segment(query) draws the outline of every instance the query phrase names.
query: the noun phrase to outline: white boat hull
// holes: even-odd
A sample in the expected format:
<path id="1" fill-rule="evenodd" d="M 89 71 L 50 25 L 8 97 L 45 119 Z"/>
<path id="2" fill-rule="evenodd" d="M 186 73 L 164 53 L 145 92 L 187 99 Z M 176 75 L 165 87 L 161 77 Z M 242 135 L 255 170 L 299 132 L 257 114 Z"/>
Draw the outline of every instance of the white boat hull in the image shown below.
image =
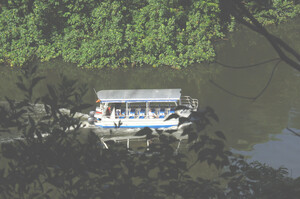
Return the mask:
<path id="1" fill-rule="evenodd" d="M 97 120 L 94 124 L 99 127 L 104 128 L 116 128 L 116 125 L 118 129 L 119 128 L 142 128 L 146 127 L 153 128 L 168 128 L 173 127 L 178 125 L 178 119 L 173 119 L 165 121 L 162 119 L 154 118 L 156 119 L 132 119 L 126 118 L 122 119 L 118 119 L 102 118 L 102 120 L 98 121 Z M 120 123 L 120 126 L 117 125 L 119 125 Z"/>

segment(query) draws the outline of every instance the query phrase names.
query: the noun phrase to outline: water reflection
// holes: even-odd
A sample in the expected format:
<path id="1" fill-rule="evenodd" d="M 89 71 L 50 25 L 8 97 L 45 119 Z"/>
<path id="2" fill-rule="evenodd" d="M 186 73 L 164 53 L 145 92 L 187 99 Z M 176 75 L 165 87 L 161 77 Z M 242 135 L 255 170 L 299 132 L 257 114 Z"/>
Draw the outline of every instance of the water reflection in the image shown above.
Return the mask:
<path id="1" fill-rule="evenodd" d="M 261 144 L 257 144 L 254 146 L 252 151 L 239 151 L 240 155 L 241 154 L 252 157 L 248 161 L 254 161 L 256 160 L 262 163 L 268 164 L 277 169 L 280 167 L 284 167 L 288 168 L 288 173 L 289 171 L 290 176 L 295 178 L 300 176 L 299 158 L 298 158 L 300 151 L 299 142 L 300 144 L 300 137 L 298 137 L 293 134 L 286 129 L 284 129 L 281 134 L 279 134 L 273 137 L 271 135 L 270 138 L 271 140 L 265 143 Z M 292 129 L 300 133 L 300 129 Z"/>

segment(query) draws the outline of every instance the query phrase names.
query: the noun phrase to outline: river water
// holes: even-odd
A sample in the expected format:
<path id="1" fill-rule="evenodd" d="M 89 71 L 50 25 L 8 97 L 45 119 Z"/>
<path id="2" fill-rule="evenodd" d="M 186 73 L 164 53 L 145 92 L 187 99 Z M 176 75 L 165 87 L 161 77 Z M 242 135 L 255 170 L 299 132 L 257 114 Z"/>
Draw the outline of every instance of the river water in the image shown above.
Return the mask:
<path id="1" fill-rule="evenodd" d="M 219 64 L 197 64 L 187 69 L 179 70 L 168 68 L 132 68 L 112 70 L 88 70 L 77 68 L 73 64 L 65 63 L 59 59 L 44 63 L 40 63 L 39 73 L 47 77 L 44 84 L 37 87 L 36 92 L 40 94 L 46 93 L 45 84 L 58 82 L 61 74 L 77 80 L 78 85 L 86 84 L 89 89 L 85 101 L 89 103 L 94 103 L 96 99 L 93 88 L 97 90 L 106 89 L 173 88 L 182 88 L 182 95 L 188 95 L 199 100 L 200 107 L 211 106 L 221 120 L 206 131 L 221 130 L 226 134 L 228 145 L 234 150 L 248 156 L 250 160 L 258 160 L 277 168 L 281 166 L 287 167 L 294 178 L 300 176 L 300 160 L 298 156 L 300 152 L 300 138 L 286 129 L 287 127 L 299 132 L 300 126 L 300 72 L 281 62 L 275 70 L 271 82 L 262 95 L 255 100 L 234 96 L 235 95 L 253 98 L 258 95 L 267 83 L 275 65 L 276 61 L 241 70 L 225 68 Z M 238 31 L 229 35 L 226 40 L 217 43 L 217 62 L 233 66 L 244 66 L 279 57 L 267 41 L 261 36 L 241 26 Z M 298 52 L 300 52 L 300 17 L 279 26 L 269 26 L 270 31 L 281 38 Z M 0 67 L 0 82 L 1 100 L 6 96 L 17 99 L 22 98 L 22 93 L 16 89 L 16 84 L 18 71 Z M 9 136 L 2 133 L 1 137 Z M 219 88 L 225 88 L 227 92 Z"/>

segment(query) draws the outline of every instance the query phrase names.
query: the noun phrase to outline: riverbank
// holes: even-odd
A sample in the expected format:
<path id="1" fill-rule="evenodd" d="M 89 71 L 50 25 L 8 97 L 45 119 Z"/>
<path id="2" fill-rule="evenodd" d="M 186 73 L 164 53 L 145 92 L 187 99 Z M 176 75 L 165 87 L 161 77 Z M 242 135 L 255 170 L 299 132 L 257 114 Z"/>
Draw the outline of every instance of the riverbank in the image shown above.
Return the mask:
<path id="1" fill-rule="evenodd" d="M 89 68 L 98 68 L 139 67 L 146 65 L 153 67 L 171 67 L 175 68 L 188 67 L 195 63 L 214 61 L 216 56 L 215 49 L 215 43 L 226 36 L 228 32 L 235 29 L 235 19 L 228 16 L 224 18 L 223 13 L 229 11 L 221 7 L 221 0 L 203 1 L 190 0 L 186 2 L 182 1 L 138 1 L 134 2 L 104 1 L 100 3 L 96 1 L 83 2 L 79 0 L 71 3 L 47 2 L 36 1 L 31 5 L 25 3 L 15 4 L 9 2 L 1 6 L 0 21 L 0 33 L 4 36 L 0 43 L 0 62 L 13 67 L 21 66 L 35 59 L 47 61 L 60 57 L 66 62 L 73 63 L 80 67 Z M 298 15 L 300 11 L 300 5 L 291 0 L 287 1 L 262 1 L 247 0 L 244 4 L 263 25 L 278 24 Z"/>

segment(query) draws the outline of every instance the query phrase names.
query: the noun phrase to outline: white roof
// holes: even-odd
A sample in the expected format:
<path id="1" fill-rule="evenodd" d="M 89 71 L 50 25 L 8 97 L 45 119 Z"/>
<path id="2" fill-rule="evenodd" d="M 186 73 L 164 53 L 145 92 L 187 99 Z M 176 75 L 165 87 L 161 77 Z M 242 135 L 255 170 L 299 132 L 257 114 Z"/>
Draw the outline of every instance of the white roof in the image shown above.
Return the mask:
<path id="1" fill-rule="evenodd" d="M 102 90 L 97 92 L 97 95 L 101 102 L 156 102 L 154 101 L 161 102 L 168 102 L 180 100 L 181 93 L 181 89 L 134 89 L 130 90 Z"/>

